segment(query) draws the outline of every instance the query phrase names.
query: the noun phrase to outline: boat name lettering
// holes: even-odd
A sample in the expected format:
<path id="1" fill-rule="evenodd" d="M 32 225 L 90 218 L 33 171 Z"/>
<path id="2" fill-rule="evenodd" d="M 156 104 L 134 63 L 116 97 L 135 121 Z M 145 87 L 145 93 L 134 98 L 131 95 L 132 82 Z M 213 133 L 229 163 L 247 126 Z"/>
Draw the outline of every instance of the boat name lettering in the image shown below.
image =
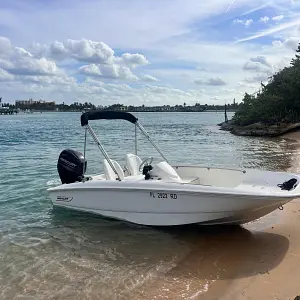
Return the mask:
<path id="1" fill-rule="evenodd" d="M 150 192 L 150 197 L 155 198 L 159 198 L 166 199 L 170 198 L 171 199 L 177 199 L 177 194 L 173 193 L 169 193 L 159 192 L 155 193 L 157 192 Z"/>
<path id="2" fill-rule="evenodd" d="M 57 196 L 56 201 L 63 201 L 68 202 L 72 201 L 73 197 L 61 196 Z"/>

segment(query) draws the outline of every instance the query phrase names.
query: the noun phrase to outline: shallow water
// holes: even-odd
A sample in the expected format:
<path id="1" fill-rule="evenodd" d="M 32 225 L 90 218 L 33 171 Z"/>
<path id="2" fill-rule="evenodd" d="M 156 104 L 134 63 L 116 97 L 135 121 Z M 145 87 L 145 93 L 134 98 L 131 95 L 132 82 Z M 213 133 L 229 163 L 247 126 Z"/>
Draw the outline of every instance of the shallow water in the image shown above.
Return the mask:
<path id="1" fill-rule="evenodd" d="M 0 299 L 198 299 L 218 280 L 252 275 L 265 270 L 253 270 L 249 264 L 237 271 L 231 266 L 238 261 L 255 259 L 255 253 L 272 251 L 272 243 L 286 245 L 279 237 L 255 232 L 280 219 L 280 212 L 276 212 L 244 227 L 209 227 L 189 226 L 174 229 L 143 227 L 85 214 L 53 209 L 46 191 L 48 187 L 59 183 L 56 167 L 58 155 L 64 149 L 69 147 L 83 151 L 84 132 L 80 126 L 80 113 L 36 113 L 13 116 L 0 116 L 1 133 L 0 138 L 0 147 L 2 170 L 0 177 L 1 188 L 0 203 Z M 224 113 L 136 113 L 140 121 L 171 163 L 196 163 L 215 166 L 247 167 L 271 170 L 286 170 L 294 164 L 298 155 L 298 142 L 282 139 L 270 139 L 237 137 L 218 129 L 216 124 L 223 121 Z M 134 126 L 124 121 L 93 121 L 92 126 L 110 155 L 123 165 L 126 153 L 134 151 Z M 102 172 L 102 155 L 89 137 L 88 142 L 88 173 Z M 141 157 L 151 156 L 158 157 L 152 146 L 139 135 L 139 153 Z"/>

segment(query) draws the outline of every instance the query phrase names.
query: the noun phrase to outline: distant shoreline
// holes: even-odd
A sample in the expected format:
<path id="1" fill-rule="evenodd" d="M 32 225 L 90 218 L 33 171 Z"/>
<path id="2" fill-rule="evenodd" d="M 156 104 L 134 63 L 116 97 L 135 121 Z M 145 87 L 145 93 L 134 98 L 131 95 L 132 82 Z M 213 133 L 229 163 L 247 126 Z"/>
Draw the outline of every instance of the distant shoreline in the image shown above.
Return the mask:
<path id="1" fill-rule="evenodd" d="M 138 110 L 136 111 L 125 111 L 123 112 L 134 113 L 140 112 L 147 113 L 154 113 L 152 112 L 161 113 L 197 113 L 216 112 L 220 112 L 224 113 L 224 110 L 214 110 L 196 111 L 187 111 L 189 110 L 183 111 L 184 110 L 178 111 L 167 111 L 149 110 L 146 111 L 142 110 Z M 35 113 L 63 113 L 68 112 L 72 113 L 76 112 L 80 113 L 83 111 L 76 110 L 78 111 L 67 110 L 63 111 L 63 110 L 58 111 L 42 110 L 38 110 L 30 112 L 25 112 L 21 111 L 20 113 L 28 114 Z M 229 110 L 228 109 L 227 113 L 233 113 L 237 111 Z M 105 111 L 104 109 L 103 111 Z"/>

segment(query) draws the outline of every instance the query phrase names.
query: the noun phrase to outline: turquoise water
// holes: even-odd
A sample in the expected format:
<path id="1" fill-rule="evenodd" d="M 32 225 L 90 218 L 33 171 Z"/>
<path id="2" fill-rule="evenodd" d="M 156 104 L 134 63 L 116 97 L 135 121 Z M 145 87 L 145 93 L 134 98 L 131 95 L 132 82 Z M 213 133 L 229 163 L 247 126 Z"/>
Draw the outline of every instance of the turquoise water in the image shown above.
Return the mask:
<path id="1" fill-rule="evenodd" d="M 1 167 L 0 220 L 0 299 L 151 299 L 155 296 L 161 299 L 167 296 L 171 299 L 193 299 L 206 291 L 212 282 L 226 276 L 220 272 L 221 263 L 216 263 L 222 255 L 211 246 L 224 241 L 224 237 L 228 234 L 227 230 L 203 229 L 192 227 L 188 229 L 165 229 L 136 226 L 85 214 L 57 210 L 53 211 L 46 189 L 59 183 L 56 165 L 59 153 L 64 149 L 70 147 L 83 152 L 84 132 L 80 125 L 80 113 L 35 113 L 12 116 L 0 116 L 1 133 L 0 138 Z M 234 136 L 227 132 L 220 131 L 216 124 L 224 120 L 224 113 L 135 113 L 140 121 L 171 163 L 199 163 L 204 165 L 258 168 L 272 170 L 282 170 L 291 167 L 298 154 L 298 142 L 281 139 L 265 139 Z M 119 120 L 117 121 L 93 121 L 91 124 L 110 156 L 124 166 L 125 153 L 134 152 L 134 128 L 132 124 Z M 103 156 L 89 137 L 87 151 L 88 173 L 97 173 L 102 171 Z M 155 150 L 145 139 L 139 136 L 138 148 L 140 157 L 153 156 L 157 158 Z M 190 269 L 173 273 L 187 259 Z M 245 229 L 231 233 L 239 237 L 244 237 Z M 209 262 L 214 265 L 208 273 L 204 271 Z M 231 248 L 227 241 L 225 247 L 229 253 Z M 197 254 L 195 259 L 190 253 L 195 253 L 195 248 Z M 202 261 L 206 256 L 206 264 Z"/>

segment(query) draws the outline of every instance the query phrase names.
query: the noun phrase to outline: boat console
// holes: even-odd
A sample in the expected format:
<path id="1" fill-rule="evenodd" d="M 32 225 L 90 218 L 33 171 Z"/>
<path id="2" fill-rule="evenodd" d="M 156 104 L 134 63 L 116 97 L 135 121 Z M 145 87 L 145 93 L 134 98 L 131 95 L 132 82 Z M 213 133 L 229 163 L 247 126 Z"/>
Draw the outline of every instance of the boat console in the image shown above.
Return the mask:
<path id="1" fill-rule="evenodd" d="M 151 179 L 162 180 L 167 182 L 171 182 L 182 183 L 182 180 L 177 173 L 174 168 L 165 161 L 163 161 L 159 163 L 154 165 L 154 167 L 151 166 L 151 168 L 147 173 L 145 176 L 145 179 Z"/>

